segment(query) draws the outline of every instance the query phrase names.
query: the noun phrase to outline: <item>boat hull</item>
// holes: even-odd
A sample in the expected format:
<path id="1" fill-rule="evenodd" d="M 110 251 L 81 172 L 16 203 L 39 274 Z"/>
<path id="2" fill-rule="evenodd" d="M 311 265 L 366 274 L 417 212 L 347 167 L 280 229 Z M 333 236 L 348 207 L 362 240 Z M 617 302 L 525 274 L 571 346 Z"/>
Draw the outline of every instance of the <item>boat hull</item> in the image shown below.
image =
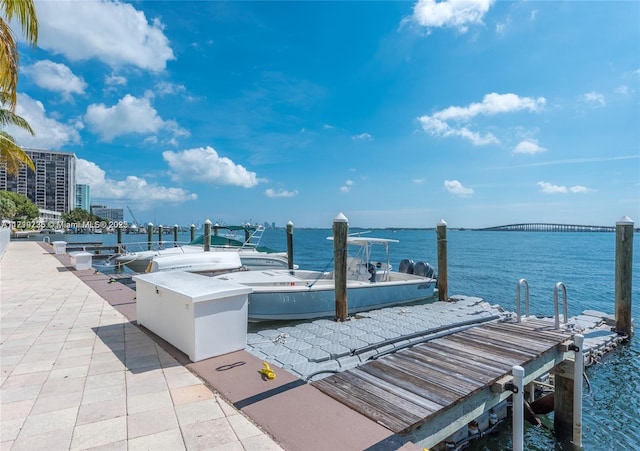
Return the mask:
<path id="1" fill-rule="evenodd" d="M 253 290 L 249 295 L 248 317 L 251 322 L 275 320 L 297 320 L 336 316 L 335 299 L 335 280 L 328 277 L 328 273 L 317 273 L 306 271 L 262 271 L 259 276 L 255 271 L 250 273 L 235 273 L 218 276 L 223 279 L 250 286 Z M 397 280 L 378 282 L 351 280 L 347 281 L 347 306 L 350 315 L 370 310 L 405 304 L 432 298 L 437 280 L 410 275 L 403 274 L 395 276 Z"/>
<path id="2" fill-rule="evenodd" d="M 285 253 L 267 253 L 251 250 L 240 250 L 232 248 L 214 248 L 210 252 L 234 252 L 239 254 L 242 265 L 246 268 L 251 270 L 260 269 L 286 269 L 288 266 L 287 258 Z M 145 273 L 154 256 L 176 255 L 196 253 L 204 253 L 203 248 L 196 246 L 180 246 L 182 247 L 169 248 L 158 251 L 145 251 L 121 255 L 116 258 L 116 263 L 126 266 L 133 271 L 139 273 Z"/>

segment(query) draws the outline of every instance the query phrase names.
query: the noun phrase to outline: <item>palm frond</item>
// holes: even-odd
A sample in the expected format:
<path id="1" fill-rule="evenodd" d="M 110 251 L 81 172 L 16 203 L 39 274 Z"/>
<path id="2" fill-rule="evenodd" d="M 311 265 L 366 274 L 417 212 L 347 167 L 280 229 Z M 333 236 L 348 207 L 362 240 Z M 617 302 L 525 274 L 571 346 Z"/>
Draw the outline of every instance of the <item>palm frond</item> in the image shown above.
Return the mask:
<path id="1" fill-rule="evenodd" d="M 17 177 L 19 169 L 26 164 L 31 170 L 35 171 L 35 167 L 32 160 L 22 148 L 16 144 L 12 136 L 4 131 L 0 131 L 0 165 L 6 168 L 7 172 Z"/>
<path id="2" fill-rule="evenodd" d="M 2 99 L 2 103 L 8 105 L 12 112 L 15 110 L 16 100 L 16 95 L 18 80 L 18 55 L 17 46 L 12 32 L 7 22 L 0 18 L 0 89 L 3 93 Z"/>
<path id="3" fill-rule="evenodd" d="M 13 125 L 23 129 L 30 133 L 31 135 L 35 135 L 34 131 L 29 124 L 25 119 L 9 110 L 0 107 L 0 129 L 4 129 L 8 125 Z"/>
<path id="4" fill-rule="evenodd" d="M 37 45 L 38 31 L 38 22 L 34 0 L 0 0 L 0 7 L 4 12 L 8 23 L 15 17 L 20 24 L 24 35 L 28 42 L 35 46 Z"/>

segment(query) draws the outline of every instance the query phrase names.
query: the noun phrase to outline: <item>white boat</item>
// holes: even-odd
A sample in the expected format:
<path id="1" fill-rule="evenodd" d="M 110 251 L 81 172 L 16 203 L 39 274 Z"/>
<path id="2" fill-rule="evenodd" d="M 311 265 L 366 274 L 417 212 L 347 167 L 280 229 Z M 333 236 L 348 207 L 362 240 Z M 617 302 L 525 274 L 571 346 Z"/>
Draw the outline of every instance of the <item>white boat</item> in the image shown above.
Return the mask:
<path id="1" fill-rule="evenodd" d="M 244 242 L 213 234 L 211 236 L 210 252 L 223 252 L 238 253 L 243 266 L 247 269 L 268 269 L 272 268 L 283 269 L 288 268 L 288 261 L 286 252 L 279 252 L 259 245 L 264 228 L 263 226 L 257 226 Z M 154 257 L 172 255 L 176 256 L 176 262 L 182 258 L 186 262 L 192 260 L 191 254 L 204 253 L 204 236 L 200 236 L 190 243 L 185 245 L 153 250 L 134 252 L 127 252 L 115 258 L 116 264 L 126 266 L 133 271 L 140 273 L 147 272 L 149 265 Z M 235 229 L 233 226 L 226 226 Z"/>
<path id="2" fill-rule="evenodd" d="M 238 271 L 244 269 L 238 252 L 199 252 L 187 254 L 159 255 L 153 257 L 147 267 L 146 272 L 170 271 L 174 271 L 178 270 L 212 276 L 218 274 L 233 271 Z"/>
<path id="3" fill-rule="evenodd" d="M 427 263 L 419 262 L 414 265 L 408 260 L 403 260 L 398 271 L 392 271 L 388 257 L 388 244 L 397 240 L 363 237 L 348 237 L 348 244 L 359 246 L 359 254 L 347 261 L 347 297 L 348 311 L 350 315 L 364 311 L 419 301 L 433 297 L 437 281 L 433 276 L 433 270 Z M 251 287 L 248 310 L 249 321 L 310 319 L 324 317 L 335 317 L 335 278 L 333 272 L 327 272 L 304 270 L 259 270 L 255 271 L 237 272 L 214 276 L 218 279 Z M 371 260 L 371 248 L 375 245 L 382 245 L 387 255 L 387 262 L 375 262 Z"/>

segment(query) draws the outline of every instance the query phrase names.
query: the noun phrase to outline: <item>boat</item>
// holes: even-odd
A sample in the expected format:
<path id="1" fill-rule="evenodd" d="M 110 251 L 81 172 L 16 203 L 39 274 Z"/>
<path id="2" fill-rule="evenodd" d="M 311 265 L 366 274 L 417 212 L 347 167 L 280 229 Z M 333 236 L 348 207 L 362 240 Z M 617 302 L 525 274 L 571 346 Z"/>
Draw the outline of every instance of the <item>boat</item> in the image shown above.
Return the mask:
<path id="1" fill-rule="evenodd" d="M 244 226 L 215 226 L 219 228 L 227 228 L 233 230 L 246 230 L 246 239 L 242 241 L 215 234 L 210 235 L 210 252 L 234 252 L 239 254 L 243 266 L 247 269 L 266 269 L 273 268 L 284 269 L 288 268 L 288 260 L 286 252 L 281 252 L 259 245 L 264 230 L 263 226 L 248 227 Z M 192 259 L 189 254 L 204 252 L 204 234 L 184 245 L 153 250 L 134 252 L 127 252 L 114 258 L 117 265 L 124 265 L 133 271 L 139 273 L 148 272 L 149 266 L 154 257 L 159 256 L 176 255 L 176 262 L 182 258 L 186 263 Z"/>
<path id="2" fill-rule="evenodd" d="M 346 242 L 351 246 L 355 246 L 359 249 L 355 256 L 347 258 L 347 294 L 348 314 L 352 315 L 369 310 L 416 302 L 433 297 L 437 282 L 433 269 L 428 263 L 420 262 L 414 263 L 409 259 L 402 260 L 398 271 L 393 271 L 389 262 L 389 244 L 398 240 L 357 236 L 349 236 Z M 229 273 L 215 276 L 213 278 L 251 287 L 253 291 L 249 294 L 248 319 L 252 322 L 278 320 L 298 320 L 328 317 L 335 317 L 335 279 L 333 271 L 329 272 L 306 270 L 271 269 Z M 373 261 L 372 252 L 374 246 L 382 246 L 386 254 L 386 261 Z"/>
<path id="3" fill-rule="evenodd" d="M 186 254 L 179 254 L 157 255 L 153 257 L 146 268 L 146 272 L 171 271 L 176 271 L 178 270 L 211 276 L 232 271 L 239 271 L 245 269 L 242 263 L 238 252 L 195 252 Z"/>

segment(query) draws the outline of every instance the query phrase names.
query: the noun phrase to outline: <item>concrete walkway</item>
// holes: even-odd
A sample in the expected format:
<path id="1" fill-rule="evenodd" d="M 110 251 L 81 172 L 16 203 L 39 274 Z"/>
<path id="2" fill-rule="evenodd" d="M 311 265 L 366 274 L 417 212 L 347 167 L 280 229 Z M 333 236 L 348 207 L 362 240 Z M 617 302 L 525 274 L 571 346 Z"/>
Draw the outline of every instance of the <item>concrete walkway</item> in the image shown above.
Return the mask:
<path id="1" fill-rule="evenodd" d="M 0 388 L 1 450 L 80 450 L 84 449 L 125 450 L 277 450 L 281 447 L 165 351 L 37 243 L 13 241 L 0 260 Z"/>

